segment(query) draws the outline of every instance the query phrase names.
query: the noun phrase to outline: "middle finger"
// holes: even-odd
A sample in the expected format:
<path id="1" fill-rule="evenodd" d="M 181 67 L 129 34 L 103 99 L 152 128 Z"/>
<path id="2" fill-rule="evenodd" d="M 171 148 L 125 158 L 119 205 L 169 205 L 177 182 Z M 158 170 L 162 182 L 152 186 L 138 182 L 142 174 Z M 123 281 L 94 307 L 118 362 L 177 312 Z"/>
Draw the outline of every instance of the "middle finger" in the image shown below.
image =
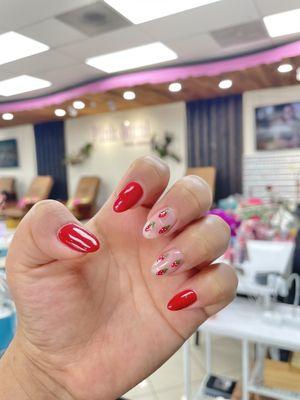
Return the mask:
<path id="1" fill-rule="evenodd" d="M 194 220 L 199 218 L 210 208 L 212 200 L 211 190 L 206 182 L 197 176 L 191 175 L 183 178 L 176 182 L 174 186 L 156 203 L 150 212 L 148 219 L 143 229 L 143 234 L 145 238 L 152 239 L 164 236 L 169 236 Z"/>

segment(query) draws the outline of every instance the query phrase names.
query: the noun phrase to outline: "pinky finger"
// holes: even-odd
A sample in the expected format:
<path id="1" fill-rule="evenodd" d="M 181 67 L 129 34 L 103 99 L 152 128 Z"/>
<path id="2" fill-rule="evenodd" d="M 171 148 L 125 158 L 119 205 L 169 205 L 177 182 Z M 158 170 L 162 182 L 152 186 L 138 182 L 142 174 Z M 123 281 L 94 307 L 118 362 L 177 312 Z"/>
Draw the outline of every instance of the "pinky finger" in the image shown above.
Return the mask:
<path id="1" fill-rule="evenodd" d="M 200 309 L 204 310 L 208 317 L 219 311 L 232 301 L 235 296 L 237 285 L 237 278 L 233 268 L 226 264 L 223 263 L 219 264 L 213 264 L 207 267 L 203 268 L 189 279 L 185 283 L 183 287 L 179 288 L 178 292 L 172 297 L 167 306 L 170 311 L 178 311 L 186 309 Z"/>

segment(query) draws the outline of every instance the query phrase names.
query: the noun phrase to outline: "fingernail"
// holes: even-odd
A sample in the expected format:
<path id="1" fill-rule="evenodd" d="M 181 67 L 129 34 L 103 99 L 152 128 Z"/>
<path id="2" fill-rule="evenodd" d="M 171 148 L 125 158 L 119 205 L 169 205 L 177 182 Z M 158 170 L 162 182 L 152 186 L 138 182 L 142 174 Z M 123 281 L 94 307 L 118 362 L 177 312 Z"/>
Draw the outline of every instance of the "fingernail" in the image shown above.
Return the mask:
<path id="1" fill-rule="evenodd" d="M 176 216 L 174 210 L 170 208 L 165 208 L 160 211 L 154 215 L 151 219 L 147 221 L 143 229 L 143 234 L 145 238 L 150 239 L 156 238 L 170 231 L 173 226 L 175 225 L 176 221 Z"/>
<path id="2" fill-rule="evenodd" d="M 118 197 L 114 203 L 113 208 L 114 211 L 118 213 L 124 212 L 134 206 L 141 198 L 143 194 L 143 190 L 140 184 L 136 182 L 129 182 L 123 189 L 119 194 Z"/>
<path id="3" fill-rule="evenodd" d="M 83 253 L 91 253 L 97 251 L 100 247 L 99 241 L 94 235 L 90 233 L 82 227 L 72 223 L 70 223 L 63 226 L 58 232 L 58 236 L 59 240 L 70 248 L 76 251 Z"/>
<path id="4" fill-rule="evenodd" d="M 185 308 L 193 304 L 197 299 L 197 295 L 195 291 L 190 289 L 188 289 L 180 292 L 173 297 L 169 302 L 167 306 L 167 308 L 171 311 L 177 311 Z"/>
<path id="5" fill-rule="evenodd" d="M 153 265 L 151 269 L 151 270 L 153 274 L 158 276 L 171 274 L 171 273 L 175 272 L 178 268 L 182 266 L 183 262 L 183 255 L 180 251 L 175 249 L 172 249 L 159 256 Z"/>

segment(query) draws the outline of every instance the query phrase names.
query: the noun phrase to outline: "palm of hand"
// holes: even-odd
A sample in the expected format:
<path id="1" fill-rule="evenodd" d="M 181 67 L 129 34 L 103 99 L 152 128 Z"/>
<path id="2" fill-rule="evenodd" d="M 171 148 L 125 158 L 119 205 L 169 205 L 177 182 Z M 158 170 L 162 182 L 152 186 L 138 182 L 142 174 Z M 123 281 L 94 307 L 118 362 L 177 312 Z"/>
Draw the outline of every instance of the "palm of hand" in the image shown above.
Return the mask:
<path id="1" fill-rule="evenodd" d="M 175 351 L 195 328 L 196 322 L 194 317 L 187 321 L 187 315 L 176 316 L 166 308 L 166 303 L 186 278 L 185 274 L 180 274 L 169 279 L 153 277 L 150 272 L 150 267 L 160 251 L 171 239 L 155 240 L 145 240 L 141 234 L 149 209 L 139 208 L 120 215 L 112 215 L 111 210 L 105 208 L 88 225 L 100 237 L 103 248 L 100 252 L 82 257 L 77 260 L 57 261 L 37 269 L 20 281 L 11 281 L 11 288 L 17 304 L 22 304 L 22 308 L 20 324 L 26 334 L 28 352 L 36 355 L 36 360 L 42 368 L 52 369 L 53 377 L 69 388 L 76 398 L 93 399 L 110 399 L 113 392 L 115 397 L 127 390 L 153 371 Z"/>
<path id="2" fill-rule="evenodd" d="M 14 236 L 7 259 L 8 280 L 17 308 L 19 320 L 17 334 L 12 346 L 10 361 L 20 357 L 24 362 L 23 372 L 32 367 L 39 379 L 34 388 L 40 390 L 39 398 L 73 400 L 113 400 L 124 393 L 159 367 L 208 316 L 214 314 L 230 302 L 234 295 L 236 284 L 235 274 L 227 265 L 221 264 L 210 266 L 211 261 L 223 254 L 228 242 L 228 226 L 217 217 L 198 218 L 210 207 L 211 196 L 206 184 L 198 178 L 188 177 L 181 179 L 163 196 L 159 199 L 168 182 L 168 169 L 154 158 L 147 157 L 139 160 L 132 165 L 120 184 L 120 188 L 134 179 L 142 183 L 143 195 L 123 213 L 113 212 L 114 196 L 110 198 L 106 204 L 87 225 L 87 230 L 96 235 L 101 244 L 101 250 L 95 253 L 81 254 L 56 235 L 65 226 L 77 224 L 76 220 L 62 204 L 50 201 L 37 204 L 23 219 Z M 162 277 L 153 276 L 150 272 L 151 265 L 163 251 L 171 254 L 172 250 L 181 254 L 181 263 L 177 273 Z M 151 221 L 167 207 L 174 222 L 155 240 L 145 239 L 141 233 L 149 212 Z M 185 305 L 182 311 L 172 312 L 167 309 L 166 304 L 177 292 L 181 296 L 184 288 L 193 294 L 193 302 Z M 35 399 L 37 390 L 31 390 L 30 370 L 22 381 Z M 44 391 L 51 394 L 45 398 Z"/>

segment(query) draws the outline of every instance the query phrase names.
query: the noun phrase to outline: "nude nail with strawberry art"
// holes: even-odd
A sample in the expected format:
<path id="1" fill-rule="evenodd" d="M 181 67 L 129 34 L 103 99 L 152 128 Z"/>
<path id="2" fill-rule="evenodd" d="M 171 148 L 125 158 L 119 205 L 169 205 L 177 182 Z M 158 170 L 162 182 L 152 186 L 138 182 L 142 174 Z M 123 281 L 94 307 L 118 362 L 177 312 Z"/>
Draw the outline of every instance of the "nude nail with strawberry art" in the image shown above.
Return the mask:
<path id="1" fill-rule="evenodd" d="M 154 263 L 151 269 L 151 270 L 153 274 L 158 276 L 167 275 L 172 273 L 179 269 L 183 264 L 183 255 L 179 250 L 175 249 L 170 249 L 161 254 Z"/>
<path id="2" fill-rule="evenodd" d="M 143 233 L 144 237 L 148 239 L 152 239 L 157 238 L 169 232 L 175 224 L 177 220 L 176 215 L 173 209 L 169 208 L 166 208 L 161 210 L 151 217 L 146 223 L 143 229 Z"/>

